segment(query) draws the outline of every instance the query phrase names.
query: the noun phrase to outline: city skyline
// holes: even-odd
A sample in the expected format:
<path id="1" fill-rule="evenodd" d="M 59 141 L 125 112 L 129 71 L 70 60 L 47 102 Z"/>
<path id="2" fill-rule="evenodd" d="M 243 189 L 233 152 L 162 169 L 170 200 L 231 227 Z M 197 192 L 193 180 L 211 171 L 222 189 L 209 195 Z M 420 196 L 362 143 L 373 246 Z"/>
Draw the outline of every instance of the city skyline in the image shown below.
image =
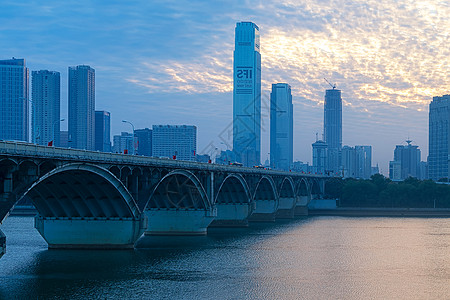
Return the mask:
<path id="1" fill-rule="evenodd" d="M 67 119 L 67 65 L 89 64 L 98 72 L 96 109 L 111 111 L 112 135 L 128 129 L 120 120 L 129 119 L 139 128 L 148 127 L 152 124 L 196 124 L 199 132 L 199 153 L 211 142 L 220 147 L 220 133 L 229 126 L 232 113 L 232 54 L 234 42 L 233 29 L 237 21 L 252 21 L 260 26 L 261 32 L 263 121 L 261 161 L 265 160 L 269 151 L 267 103 L 271 84 L 275 82 L 289 82 L 292 87 L 294 107 L 294 160 L 311 161 L 311 143 L 315 141 L 315 132 L 321 132 L 323 117 L 323 98 L 327 84 L 322 80 L 325 76 L 342 91 L 343 105 L 343 145 L 367 144 L 373 146 L 373 164 L 379 163 L 383 174 L 387 175 L 388 163 L 392 158 L 392 147 L 410 137 L 421 148 L 424 159 L 428 153 L 428 105 L 432 97 L 447 94 L 447 65 L 449 50 L 445 49 L 449 7 L 444 4 L 426 5 L 422 3 L 396 2 L 377 3 L 373 1 L 345 5 L 339 1 L 330 6 L 317 4 L 312 2 L 256 5 L 235 2 L 237 8 L 228 8 L 229 4 L 208 4 L 176 5 L 172 2 L 160 3 L 155 12 L 151 12 L 152 5 L 124 6 L 118 5 L 95 6 L 81 2 L 77 4 L 64 4 L 49 2 L 44 6 L 36 6 L 30 3 L 15 4 L 11 2 L 4 4 L 3 29 L 0 39 L 5 46 L 0 53 L 2 58 L 21 57 L 26 59 L 29 70 L 49 69 L 61 72 L 62 106 L 61 117 Z M 274 11 L 278 13 L 279 18 L 269 18 Z M 76 10 L 77 19 L 69 17 Z M 47 43 L 45 50 L 41 47 L 41 43 Z M 359 26 L 355 27 L 351 22 L 357 22 Z M 57 22 L 58 28 L 50 27 Z M 67 122 L 62 122 L 63 131 Z M 184 30 L 173 30 L 181 26 Z M 371 135 L 364 134 L 370 129 Z"/>

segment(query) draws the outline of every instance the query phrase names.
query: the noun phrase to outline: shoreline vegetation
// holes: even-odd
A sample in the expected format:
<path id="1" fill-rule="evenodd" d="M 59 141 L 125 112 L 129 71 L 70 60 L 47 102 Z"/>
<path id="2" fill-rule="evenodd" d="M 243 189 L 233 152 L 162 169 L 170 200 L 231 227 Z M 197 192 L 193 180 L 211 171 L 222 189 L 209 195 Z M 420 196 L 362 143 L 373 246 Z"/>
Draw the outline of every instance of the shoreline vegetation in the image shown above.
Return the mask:
<path id="1" fill-rule="evenodd" d="M 443 182 L 435 182 L 431 180 L 420 180 L 410 177 L 401 182 L 394 182 L 380 174 L 374 174 L 369 180 L 349 178 L 345 179 L 339 178 L 333 178 L 327 181 L 325 187 L 324 199 L 338 199 L 337 204 L 339 209 L 350 208 L 378 208 L 386 210 L 391 210 L 395 208 L 406 210 L 411 209 L 450 209 L 450 185 Z"/>

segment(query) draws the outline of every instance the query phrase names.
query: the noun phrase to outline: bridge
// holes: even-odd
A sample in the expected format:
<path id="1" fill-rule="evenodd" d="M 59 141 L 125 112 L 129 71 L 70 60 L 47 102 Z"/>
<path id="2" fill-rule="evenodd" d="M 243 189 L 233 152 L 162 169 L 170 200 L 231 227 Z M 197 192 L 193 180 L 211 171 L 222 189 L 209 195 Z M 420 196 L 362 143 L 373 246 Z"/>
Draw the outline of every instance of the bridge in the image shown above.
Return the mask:
<path id="1" fill-rule="evenodd" d="M 292 218 L 296 215 L 307 215 L 307 205 L 312 199 L 320 197 L 324 190 L 326 176 L 226 165 L 210 164 L 139 156 L 42 146 L 27 143 L 0 141 L 0 226 L 18 202 L 25 197 L 31 201 L 39 213 L 35 218 L 35 227 L 51 248 L 131 248 L 142 235 L 202 235 L 207 233 L 207 228 L 215 226 L 248 226 L 249 222 L 272 222 L 279 218 Z M 6 238 L 0 229 L 0 257 L 5 252 Z"/>

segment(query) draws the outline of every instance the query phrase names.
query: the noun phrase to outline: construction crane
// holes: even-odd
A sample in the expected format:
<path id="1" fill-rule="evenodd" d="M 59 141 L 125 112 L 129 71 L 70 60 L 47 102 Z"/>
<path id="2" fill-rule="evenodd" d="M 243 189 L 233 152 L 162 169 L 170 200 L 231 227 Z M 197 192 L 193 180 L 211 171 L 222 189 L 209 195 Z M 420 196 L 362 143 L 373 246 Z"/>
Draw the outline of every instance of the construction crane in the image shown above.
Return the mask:
<path id="1" fill-rule="evenodd" d="M 323 79 L 334 89 L 336 89 L 336 84 L 332 84 L 325 78 Z"/>

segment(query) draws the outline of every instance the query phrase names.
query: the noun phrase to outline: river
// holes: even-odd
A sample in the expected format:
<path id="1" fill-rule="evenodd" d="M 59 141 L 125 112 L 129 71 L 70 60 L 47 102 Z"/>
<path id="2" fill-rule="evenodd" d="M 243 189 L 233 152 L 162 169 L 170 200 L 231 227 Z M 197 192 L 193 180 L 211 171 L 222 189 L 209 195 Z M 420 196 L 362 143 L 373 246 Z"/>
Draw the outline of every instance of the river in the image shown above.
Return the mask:
<path id="1" fill-rule="evenodd" d="M 33 217 L 8 217 L 1 228 L 7 237 L 7 252 L 0 260 L 0 299 L 351 299 L 450 299 L 450 218 L 372 218 L 312 217 L 270 224 L 259 224 L 246 229 L 216 230 L 204 237 L 145 238 L 138 242 L 139 248 L 132 250 L 109 251 L 99 250 L 48 250 L 45 242 L 33 227 Z"/>

